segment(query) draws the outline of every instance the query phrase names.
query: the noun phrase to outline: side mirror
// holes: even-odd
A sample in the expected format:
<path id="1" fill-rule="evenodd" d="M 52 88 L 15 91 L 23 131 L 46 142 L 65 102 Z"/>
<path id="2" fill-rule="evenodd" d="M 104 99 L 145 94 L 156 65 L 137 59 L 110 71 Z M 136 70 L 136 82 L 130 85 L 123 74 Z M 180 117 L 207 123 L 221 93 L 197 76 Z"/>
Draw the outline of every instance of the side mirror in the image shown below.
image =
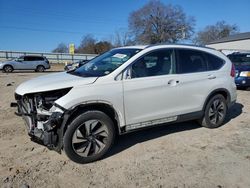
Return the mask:
<path id="1" fill-rule="evenodd" d="M 16 59 L 17 62 L 22 62 L 24 60 L 20 59 Z"/>

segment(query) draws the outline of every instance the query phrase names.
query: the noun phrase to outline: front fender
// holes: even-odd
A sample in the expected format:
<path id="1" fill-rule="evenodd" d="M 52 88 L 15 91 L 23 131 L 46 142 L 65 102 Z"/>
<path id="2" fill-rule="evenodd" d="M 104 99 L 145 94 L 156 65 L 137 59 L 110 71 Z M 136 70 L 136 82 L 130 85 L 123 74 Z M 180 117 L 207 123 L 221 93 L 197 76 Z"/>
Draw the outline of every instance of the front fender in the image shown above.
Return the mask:
<path id="1" fill-rule="evenodd" d="M 109 105 L 112 106 L 118 115 L 120 126 L 125 126 L 124 110 L 123 103 L 123 92 L 122 83 L 119 81 L 115 81 L 114 83 L 102 84 L 93 84 L 77 87 L 72 88 L 67 94 L 56 101 L 54 102 L 57 104 L 67 110 L 71 110 L 80 105 L 84 105 L 92 103 L 104 103 Z"/>

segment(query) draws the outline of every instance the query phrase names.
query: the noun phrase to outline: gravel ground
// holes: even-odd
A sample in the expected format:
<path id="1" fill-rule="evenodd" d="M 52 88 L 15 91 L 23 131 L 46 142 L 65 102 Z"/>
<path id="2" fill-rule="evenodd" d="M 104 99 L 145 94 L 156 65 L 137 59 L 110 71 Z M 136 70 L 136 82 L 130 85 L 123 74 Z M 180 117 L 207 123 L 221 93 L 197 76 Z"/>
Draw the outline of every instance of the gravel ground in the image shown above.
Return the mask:
<path id="1" fill-rule="evenodd" d="M 200 127 L 196 122 L 188 122 L 157 127 L 121 136 L 117 140 L 115 145 L 109 154 L 105 159 L 90 164 L 82 165 L 77 164 L 67 159 L 65 154 L 60 155 L 44 147 L 30 141 L 26 133 L 24 122 L 21 118 L 14 115 L 14 110 L 9 107 L 10 102 L 14 100 L 13 94 L 16 87 L 22 82 L 36 76 L 57 71 L 63 68 L 59 66 L 53 66 L 52 70 L 45 73 L 23 72 L 19 72 L 8 74 L 0 73 L 0 183 L 0 187 L 95 187 L 186 187 L 219 187 L 250 187 L 250 91 L 238 90 L 238 99 L 236 104 L 229 112 L 225 125 L 216 129 L 208 129 Z"/>

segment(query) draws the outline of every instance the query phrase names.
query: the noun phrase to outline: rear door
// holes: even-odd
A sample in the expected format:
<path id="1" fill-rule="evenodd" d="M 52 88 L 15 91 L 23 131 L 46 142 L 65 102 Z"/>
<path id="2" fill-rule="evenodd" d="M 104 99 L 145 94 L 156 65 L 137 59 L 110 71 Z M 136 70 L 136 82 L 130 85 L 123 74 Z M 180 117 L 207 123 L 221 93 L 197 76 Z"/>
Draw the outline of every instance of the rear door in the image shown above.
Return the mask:
<path id="1" fill-rule="evenodd" d="M 219 75 L 217 70 L 223 65 L 223 62 L 217 66 L 213 63 L 209 63 L 216 60 L 212 58 L 214 56 L 202 51 L 190 49 L 176 49 L 177 69 L 177 74 L 179 74 L 181 93 L 180 102 L 183 104 L 181 108 L 182 110 L 182 114 L 201 111 L 207 96 L 216 88 L 219 83 L 218 82 Z"/>
<path id="2" fill-rule="evenodd" d="M 43 57 L 35 56 L 33 56 L 30 62 L 30 64 L 31 68 L 35 70 L 36 69 L 38 65 L 42 65 L 43 63 L 42 59 L 43 61 Z"/>

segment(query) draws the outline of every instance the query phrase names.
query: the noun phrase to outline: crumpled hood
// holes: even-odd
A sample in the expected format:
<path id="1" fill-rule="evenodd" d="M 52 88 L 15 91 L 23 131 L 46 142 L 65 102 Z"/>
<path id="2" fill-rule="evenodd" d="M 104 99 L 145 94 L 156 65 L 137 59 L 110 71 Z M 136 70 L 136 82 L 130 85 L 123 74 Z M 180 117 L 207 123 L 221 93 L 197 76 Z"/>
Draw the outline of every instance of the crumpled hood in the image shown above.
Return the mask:
<path id="1" fill-rule="evenodd" d="M 34 93 L 48 91 L 54 90 L 67 88 L 76 86 L 90 84 L 95 82 L 98 77 L 83 77 L 75 76 L 71 74 L 64 72 L 60 72 L 62 73 L 54 73 L 42 76 L 37 77 L 22 83 L 17 87 L 16 92 L 17 94 L 22 95 L 30 93 Z"/>

